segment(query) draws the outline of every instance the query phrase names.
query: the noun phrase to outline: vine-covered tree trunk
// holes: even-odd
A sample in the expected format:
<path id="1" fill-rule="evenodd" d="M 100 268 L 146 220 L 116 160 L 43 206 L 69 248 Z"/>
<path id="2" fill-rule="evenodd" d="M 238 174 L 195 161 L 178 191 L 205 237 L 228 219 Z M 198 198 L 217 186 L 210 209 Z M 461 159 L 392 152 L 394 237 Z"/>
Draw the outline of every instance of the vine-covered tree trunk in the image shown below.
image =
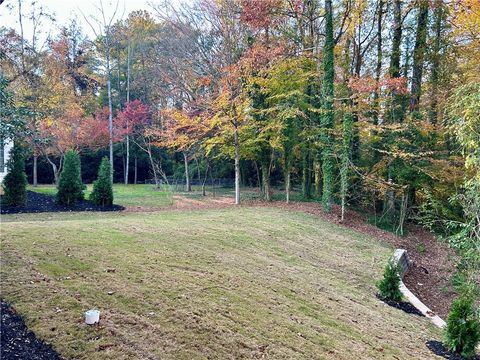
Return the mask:
<path id="1" fill-rule="evenodd" d="M 323 180 L 322 203 L 324 211 L 331 212 L 331 204 L 333 196 L 334 178 L 334 168 L 335 164 L 333 156 L 333 140 L 331 132 L 334 125 L 334 111 L 333 107 L 334 89 L 334 47 L 333 24 L 333 15 L 332 0 L 325 0 L 325 37 L 323 67 L 324 70 L 322 99 L 323 101 L 321 121 L 322 131 L 321 136 L 322 148 L 322 168 Z"/>
<path id="2" fill-rule="evenodd" d="M 417 21 L 416 36 L 416 40 L 413 55 L 413 70 L 411 88 L 410 111 L 414 112 L 418 111 L 421 93 L 423 69 L 424 65 L 424 58 L 426 45 L 427 29 L 428 20 L 429 0 L 421 0 L 419 5 Z"/>
<path id="3" fill-rule="evenodd" d="M 346 204 L 346 200 L 348 193 L 349 184 L 348 180 L 350 160 L 351 156 L 351 145 L 353 137 L 353 117 L 351 111 L 346 111 L 348 112 L 344 115 L 343 126 L 343 143 L 341 163 L 340 173 L 341 179 L 341 220 L 344 221 L 344 216 Z"/>

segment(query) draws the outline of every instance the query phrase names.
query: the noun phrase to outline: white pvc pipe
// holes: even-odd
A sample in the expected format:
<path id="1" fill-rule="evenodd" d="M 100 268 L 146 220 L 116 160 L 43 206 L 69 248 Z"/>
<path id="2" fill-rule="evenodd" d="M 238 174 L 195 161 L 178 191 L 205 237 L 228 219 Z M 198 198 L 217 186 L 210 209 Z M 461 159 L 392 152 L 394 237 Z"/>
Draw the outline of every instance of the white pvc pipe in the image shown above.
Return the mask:
<path id="1" fill-rule="evenodd" d="M 100 314 L 101 313 L 97 310 L 87 310 L 89 311 L 85 312 L 85 323 L 89 325 L 92 325 L 99 322 Z"/>

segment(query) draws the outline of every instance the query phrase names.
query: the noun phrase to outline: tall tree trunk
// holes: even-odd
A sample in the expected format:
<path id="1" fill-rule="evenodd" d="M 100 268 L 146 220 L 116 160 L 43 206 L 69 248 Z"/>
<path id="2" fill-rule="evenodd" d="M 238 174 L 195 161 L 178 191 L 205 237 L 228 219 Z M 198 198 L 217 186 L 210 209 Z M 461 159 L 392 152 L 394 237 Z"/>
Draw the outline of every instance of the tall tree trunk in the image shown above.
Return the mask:
<path id="1" fill-rule="evenodd" d="M 389 70 L 389 76 L 392 78 L 399 78 L 401 74 L 400 70 L 401 50 L 402 28 L 403 24 L 402 11 L 402 0 L 393 0 L 393 18 L 394 22 L 393 27 L 393 35 L 391 52 Z M 393 90 L 390 95 L 391 99 L 391 104 L 389 109 L 387 118 L 390 123 L 402 122 L 404 117 L 402 95 Z"/>
<path id="2" fill-rule="evenodd" d="M 402 0 L 393 0 L 393 17 L 394 21 L 393 28 L 393 35 L 391 53 L 390 61 L 389 72 L 390 77 L 395 78 L 400 77 L 400 67 L 401 49 L 402 27 L 402 11 L 401 7 L 402 3 Z"/>
<path id="3" fill-rule="evenodd" d="M 46 158 L 50 165 L 51 165 L 54 177 L 54 181 L 55 185 L 58 185 L 60 169 L 60 167 L 56 167 L 58 166 L 52 161 L 48 155 L 45 155 Z"/>
<path id="4" fill-rule="evenodd" d="M 313 161 L 314 181 L 315 196 L 317 197 L 321 196 L 322 191 L 321 186 L 322 182 L 321 177 L 322 177 L 321 166 L 321 159 L 317 155 L 314 161 Z"/>
<path id="5" fill-rule="evenodd" d="M 256 172 L 257 180 L 257 184 L 259 188 L 260 190 L 262 185 L 261 179 L 260 172 L 257 161 L 253 161 Z"/>
<path id="6" fill-rule="evenodd" d="M 308 20 L 307 27 L 307 34 L 305 37 L 305 33 L 302 28 L 303 38 L 303 44 L 305 53 L 309 56 L 313 56 L 314 52 L 314 43 L 316 31 L 316 22 L 315 20 L 317 16 L 316 11 L 317 13 L 317 0 L 306 0 L 304 4 L 305 14 Z"/>
<path id="7" fill-rule="evenodd" d="M 286 169 L 286 184 L 285 188 L 286 196 L 286 203 L 289 203 L 290 199 L 290 195 L 291 181 L 291 173 L 289 168 L 287 171 Z"/>
<path id="8" fill-rule="evenodd" d="M 234 157 L 235 179 L 235 203 L 236 205 L 240 204 L 240 146 L 238 130 L 238 125 L 235 121 L 234 128 Z"/>
<path id="9" fill-rule="evenodd" d="M 444 7 L 443 0 L 435 0 L 434 17 L 434 34 L 432 63 L 430 83 L 431 81 L 431 101 L 429 115 L 429 119 L 432 124 L 436 124 L 438 120 L 438 91 L 440 67 L 442 36 L 444 12 Z"/>
<path id="10" fill-rule="evenodd" d="M 333 157 L 333 140 L 331 132 L 334 125 L 334 111 L 333 107 L 334 89 L 334 46 L 333 23 L 333 15 L 332 0 L 325 0 L 325 39 L 323 65 L 324 70 L 323 89 L 323 109 L 324 113 L 321 118 L 322 134 L 321 138 L 323 147 L 322 156 L 323 192 L 322 193 L 322 203 L 324 211 L 331 212 L 331 204 L 333 196 L 334 176 L 334 171 L 335 163 Z"/>
<path id="11" fill-rule="evenodd" d="M 206 182 L 208 178 L 208 174 L 210 166 L 208 159 L 207 161 L 205 171 L 205 173 L 202 184 L 202 196 L 206 196 Z"/>
<path id="12" fill-rule="evenodd" d="M 348 112 L 344 115 L 343 124 L 343 145 L 341 163 L 340 173 L 341 181 L 341 219 L 343 222 L 345 213 L 346 201 L 348 193 L 349 183 L 348 178 L 351 153 L 351 146 L 353 135 L 353 117 L 351 112 L 347 111 Z"/>
<path id="13" fill-rule="evenodd" d="M 185 187 L 185 191 L 190 192 L 191 190 L 190 180 L 189 171 L 188 161 L 188 157 L 186 152 L 183 152 L 184 161 L 185 171 L 185 180 L 186 184 Z"/>
<path id="14" fill-rule="evenodd" d="M 312 193 L 312 166 L 311 153 L 310 144 L 304 144 L 303 150 L 302 183 L 302 189 L 303 197 L 310 200 Z"/>
<path id="15" fill-rule="evenodd" d="M 36 187 L 37 187 L 38 183 L 37 176 L 37 171 L 38 167 L 37 164 L 38 156 L 35 152 L 34 154 L 33 159 L 33 186 Z"/>
<path id="16" fill-rule="evenodd" d="M 377 26 L 377 35 L 376 33 L 377 41 L 377 49 L 376 60 L 375 75 L 376 86 L 374 94 L 374 110 L 375 108 L 374 117 L 374 124 L 377 125 L 379 124 L 380 115 L 379 92 L 379 84 L 381 76 L 382 65 L 383 57 L 383 51 L 382 46 L 383 42 L 382 33 L 383 26 L 382 26 L 384 6 L 383 0 L 378 1 Z"/>
<path id="17" fill-rule="evenodd" d="M 137 156 L 135 156 L 134 161 L 134 184 L 137 184 Z"/>
<path id="18" fill-rule="evenodd" d="M 126 145 L 126 166 L 124 178 L 125 182 L 125 185 L 128 185 L 129 181 L 129 165 L 130 151 L 129 140 L 128 127 L 129 129 L 128 116 L 127 119 L 127 124 Z M 128 42 L 127 53 L 127 79 L 126 100 L 127 104 L 129 103 L 130 99 L 130 42 Z"/>
<path id="19" fill-rule="evenodd" d="M 352 153 L 354 149 L 353 145 L 355 141 L 354 128 L 354 122 L 358 120 L 358 116 L 353 112 L 357 105 L 355 101 L 352 98 L 352 92 L 348 85 L 350 79 L 349 64 L 351 63 L 350 56 L 350 49 L 348 45 L 351 39 L 347 39 L 347 45 L 344 50 L 344 57 L 343 64 L 345 76 L 344 79 L 344 86 L 348 95 L 344 103 L 345 110 L 344 111 L 342 129 L 342 142 L 340 170 L 340 185 L 341 207 L 341 220 L 344 221 L 345 214 L 346 202 L 350 185 L 349 180 L 349 170 L 351 158 L 353 158 Z M 357 67 L 358 71 L 361 67 Z"/>
<path id="20" fill-rule="evenodd" d="M 358 106 L 358 101 L 355 96 L 352 100 L 353 104 L 352 105 L 353 110 L 351 114 L 353 123 L 352 128 L 353 133 L 351 141 L 351 145 L 352 147 L 350 152 L 353 161 L 357 163 L 360 159 L 360 136 L 357 124 L 359 119 L 357 110 Z M 358 29 L 358 44 L 355 40 L 354 42 L 356 50 L 355 63 L 354 73 L 355 77 L 360 78 L 362 65 L 363 64 L 362 53 L 361 25 L 359 22 Z M 349 50 L 347 47 L 347 54 Z"/>
<path id="21" fill-rule="evenodd" d="M 420 0 L 419 10 L 417 19 L 416 40 L 413 55 L 413 69 L 411 89 L 410 110 L 412 112 L 417 112 L 419 109 L 419 105 L 421 93 L 422 79 L 424 63 L 424 58 L 426 46 L 427 28 L 428 22 L 429 0 Z"/>
<path id="22" fill-rule="evenodd" d="M 108 120 L 109 142 L 109 148 L 110 170 L 110 180 L 113 184 L 113 113 L 112 104 L 111 81 L 110 56 L 110 30 L 108 27 L 105 36 L 106 65 L 107 75 L 107 89 L 108 103 L 109 113 Z"/>
<path id="23" fill-rule="evenodd" d="M 270 168 L 269 164 L 264 161 L 261 162 L 262 181 L 262 185 L 264 198 L 266 201 L 270 201 L 271 199 L 270 178 Z"/>
<path id="24" fill-rule="evenodd" d="M 123 169 L 122 173 L 125 174 L 126 172 L 126 165 L 125 167 L 126 163 L 126 160 L 124 156 L 122 156 L 122 165 Z"/>
<path id="25" fill-rule="evenodd" d="M 154 164 L 153 156 L 150 143 L 147 146 L 147 151 L 149 158 L 150 163 L 156 187 L 159 187 L 159 182 L 158 175 L 156 169 L 155 162 Z"/>

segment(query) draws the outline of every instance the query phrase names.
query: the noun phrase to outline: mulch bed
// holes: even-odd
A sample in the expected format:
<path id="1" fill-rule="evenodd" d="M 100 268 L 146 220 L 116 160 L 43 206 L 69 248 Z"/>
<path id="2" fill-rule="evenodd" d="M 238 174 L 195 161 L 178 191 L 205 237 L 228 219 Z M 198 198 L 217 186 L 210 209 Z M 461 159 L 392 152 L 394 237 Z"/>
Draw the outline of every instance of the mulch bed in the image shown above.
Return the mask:
<path id="1" fill-rule="evenodd" d="M 24 207 L 11 207 L 1 206 L 0 213 L 5 214 L 31 213 L 54 212 L 69 212 L 92 211 L 119 211 L 124 210 L 124 206 L 116 205 L 108 206 L 104 207 L 96 205 L 86 200 L 79 201 L 74 206 L 65 206 L 57 204 L 53 195 L 43 194 L 31 191 L 27 191 L 27 205 Z"/>
<path id="2" fill-rule="evenodd" d="M 18 359 L 33 360 L 60 360 L 61 358 L 51 346 L 38 339 L 33 332 L 28 330 L 23 320 L 15 311 L 15 310 L 6 303 L 1 301 L 0 354 L 2 360 Z"/>
<path id="3" fill-rule="evenodd" d="M 409 314 L 411 314 L 423 317 L 425 316 L 414 306 L 409 302 L 402 301 L 398 302 L 391 300 L 381 298 L 377 293 L 376 297 L 383 302 L 388 305 L 403 311 Z"/>
<path id="4" fill-rule="evenodd" d="M 440 342 L 435 340 L 431 340 L 426 342 L 427 347 L 436 355 L 450 360 L 465 360 L 465 358 L 457 354 L 451 352 L 447 350 L 445 346 Z M 480 360 L 480 355 L 476 355 L 472 360 Z"/>

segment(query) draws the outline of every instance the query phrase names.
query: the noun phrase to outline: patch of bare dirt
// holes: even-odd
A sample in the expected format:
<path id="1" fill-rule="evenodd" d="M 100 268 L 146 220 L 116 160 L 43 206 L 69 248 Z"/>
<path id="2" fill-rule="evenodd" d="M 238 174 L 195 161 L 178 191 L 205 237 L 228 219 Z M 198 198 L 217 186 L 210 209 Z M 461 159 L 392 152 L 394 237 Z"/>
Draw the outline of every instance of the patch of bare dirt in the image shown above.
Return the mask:
<path id="1" fill-rule="evenodd" d="M 185 196 L 177 194 L 173 197 L 174 201 L 171 206 L 163 207 L 155 207 L 133 206 L 127 206 L 125 212 L 152 212 L 161 211 L 184 210 L 210 209 L 223 208 L 230 207 L 234 205 L 234 200 L 230 197 L 207 197 L 196 199 Z"/>

